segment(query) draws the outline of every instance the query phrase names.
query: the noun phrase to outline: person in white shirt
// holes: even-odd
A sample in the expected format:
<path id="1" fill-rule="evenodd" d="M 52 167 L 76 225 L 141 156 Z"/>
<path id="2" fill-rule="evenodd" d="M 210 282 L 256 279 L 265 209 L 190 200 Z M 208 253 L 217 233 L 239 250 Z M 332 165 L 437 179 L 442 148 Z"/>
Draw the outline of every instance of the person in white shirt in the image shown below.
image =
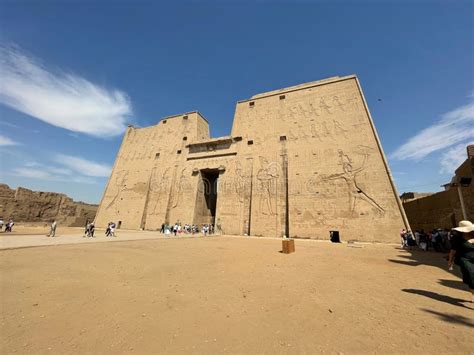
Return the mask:
<path id="1" fill-rule="evenodd" d="M 55 235 L 57 223 L 54 219 L 51 225 L 50 233 L 49 233 L 48 237 L 55 237 Z"/>

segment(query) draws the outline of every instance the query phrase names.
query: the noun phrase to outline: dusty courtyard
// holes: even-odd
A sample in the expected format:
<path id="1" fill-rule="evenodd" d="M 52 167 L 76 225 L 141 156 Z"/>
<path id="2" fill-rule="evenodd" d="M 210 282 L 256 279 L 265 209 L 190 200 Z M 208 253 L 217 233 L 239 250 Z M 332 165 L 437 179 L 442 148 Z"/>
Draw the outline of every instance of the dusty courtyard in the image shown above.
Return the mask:
<path id="1" fill-rule="evenodd" d="M 442 254 L 403 251 L 392 245 L 359 244 L 354 246 L 304 240 L 296 240 L 296 253 L 288 255 L 279 253 L 282 240 L 234 237 L 180 238 L 111 242 L 89 243 L 6 250 L 1 250 L 1 353 L 36 353 L 185 353 L 313 353 L 317 352 L 440 353 L 472 353 L 474 304 L 457 276 L 447 272 Z"/>

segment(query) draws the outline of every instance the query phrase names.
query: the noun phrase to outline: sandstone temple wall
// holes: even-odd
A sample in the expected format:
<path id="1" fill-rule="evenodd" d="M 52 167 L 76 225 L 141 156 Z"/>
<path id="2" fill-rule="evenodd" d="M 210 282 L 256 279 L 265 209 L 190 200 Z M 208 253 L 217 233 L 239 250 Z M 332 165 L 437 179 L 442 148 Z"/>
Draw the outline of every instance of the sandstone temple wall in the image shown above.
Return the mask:
<path id="1" fill-rule="evenodd" d="M 268 236 L 280 236 L 288 234 L 292 237 L 328 239 L 329 230 L 339 230 L 344 240 L 397 241 L 400 229 L 408 226 L 379 140 L 356 76 L 348 76 L 309 83 L 260 94 L 237 103 L 231 136 L 210 139 L 207 121 L 196 111 L 163 119 L 155 126 L 144 128 L 129 127 L 125 135 L 97 215 L 97 223 L 100 227 L 110 221 L 121 221 L 122 228 L 139 229 L 159 229 L 162 223 L 214 223 L 225 234 Z M 210 196 L 205 194 L 217 176 L 218 180 L 216 209 L 214 213 Z"/>

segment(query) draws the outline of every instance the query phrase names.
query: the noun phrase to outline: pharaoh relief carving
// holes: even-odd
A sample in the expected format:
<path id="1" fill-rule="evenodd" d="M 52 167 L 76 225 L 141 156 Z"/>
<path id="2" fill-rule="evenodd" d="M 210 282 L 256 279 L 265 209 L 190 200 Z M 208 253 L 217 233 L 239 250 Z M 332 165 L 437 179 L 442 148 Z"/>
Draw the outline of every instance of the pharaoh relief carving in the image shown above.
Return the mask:
<path id="1" fill-rule="evenodd" d="M 245 193 L 245 184 L 246 180 L 242 166 L 242 165 L 239 161 L 235 161 L 235 191 L 238 197 L 240 205 L 244 203 Z"/>
<path id="2" fill-rule="evenodd" d="M 189 187 L 190 187 L 188 179 L 189 174 L 189 170 L 187 167 L 183 168 L 182 168 L 180 176 L 177 182 L 176 188 L 173 190 L 175 191 L 174 196 L 174 200 L 172 206 L 172 208 L 176 208 L 180 204 L 182 197 L 183 194 L 187 191 L 189 191 Z"/>
<path id="3" fill-rule="evenodd" d="M 159 172 L 158 169 L 154 169 L 153 174 L 150 185 L 150 190 L 152 198 L 152 204 L 150 210 L 150 215 L 155 215 L 159 213 L 158 209 L 160 202 L 164 201 L 167 195 L 168 190 L 170 186 L 171 174 L 171 168 L 167 167 L 163 172 Z"/>
<path id="4" fill-rule="evenodd" d="M 341 150 L 338 151 L 340 162 L 343 171 L 340 173 L 322 176 L 323 181 L 339 180 L 340 179 L 346 181 L 348 196 L 348 204 L 350 216 L 354 216 L 358 202 L 370 205 L 380 216 L 384 216 L 385 210 L 376 201 L 373 197 L 369 196 L 365 191 L 363 191 L 357 181 L 357 175 L 361 173 L 364 169 L 369 155 L 368 151 L 372 149 L 364 146 L 359 146 L 359 155 L 361 151 L 363 155 L 363 163 L 357 168 L 353 167 L 353 160 Z"/>
<path id="5" fill-rule="evenodd" d="M 267 159 L 261 156 L 259 158 L 261 167 L 257 174 L 257 179 L 259 182 L 259 210 L 262 214 L 267 215 L 276 215 L 276 194 L 278 179 L 281 170 L 279 164 L 275 162 L 271 162 L 269 163 Z"/>

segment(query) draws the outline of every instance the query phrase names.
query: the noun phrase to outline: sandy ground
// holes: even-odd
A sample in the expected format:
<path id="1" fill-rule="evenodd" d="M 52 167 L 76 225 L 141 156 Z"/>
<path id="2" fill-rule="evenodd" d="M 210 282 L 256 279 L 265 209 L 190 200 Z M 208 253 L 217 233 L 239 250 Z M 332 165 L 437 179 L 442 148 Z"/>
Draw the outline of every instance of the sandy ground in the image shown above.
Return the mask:
<path id="1" fill-rule="evenodd" d="M 50 224 L 44 223 L 27 224 L 23 224 L 16 223 L 13 228 L 13 231 L 8 233 L 4 233 L 5 227 L 3 227 L 1 233 L 0 231 L 0 236 L 17 235 L 47 235 L 50 231 Z M 67 227 L 60 225 L 57 228 L 57 233 L 61 235 L 68 235 L 81 233 L 85 229 L 81 227 Z"/>
<path id="2" fill-rule="evenodd" d="M 83 228 L 67 227 L 57 229 L 55 238 L 47 237 L 51 229 L 24 227 L 11 233 L 0 233 L 0 249 L 7 249 L 31 247 L 44 246 L 55 246 L 67 244 L 102 243 L 103 242 L 117 242 L 141 240 L 153 240 L 157 239 L 170 238 L 170 236 L 163 235 L 154 231 L 118 230 L 115 234 L 117 238 L 105 238 L 105 229 L 95 229 L 94 238 L 85 238 Z M 190 238 L 190 235 L 185 236 Z M 182 238 L 184 235 L 180 235 Z"/>
<path id="3" fill-rule="evenodd" d="M 458 276 L 447 272 L 441 254 L 403 251 L 388 245 L 349 245 L 303 240 L 296 240 L 296 254 L 280 254 L 281 240 L 237 237 L 212 237 L 110 242 L 77 244 L 0 251 L 1 259 L 1 353 L 8 353 L 314 353 L 318 352 L 353 353 L 472 353 L 474 334 L 474 305 Z"/>

